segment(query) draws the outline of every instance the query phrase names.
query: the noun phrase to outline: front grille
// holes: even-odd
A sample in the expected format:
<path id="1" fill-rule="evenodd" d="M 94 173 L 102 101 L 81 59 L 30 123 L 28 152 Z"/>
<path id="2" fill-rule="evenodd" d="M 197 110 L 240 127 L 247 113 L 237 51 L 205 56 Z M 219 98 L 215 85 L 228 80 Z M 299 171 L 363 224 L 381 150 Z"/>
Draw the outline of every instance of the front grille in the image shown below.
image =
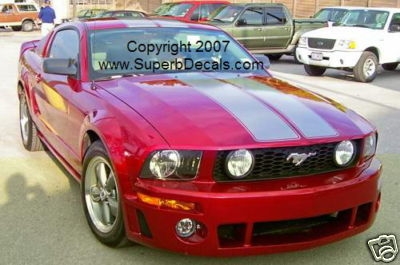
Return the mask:
<path id="1" fill-rule="evenodd" d="M 337 143 L 318 144 L 314 145 L 278 148 L 255 149 L 249 150 L 253 153 L 255 160 L 254 168 L 251 173 L 243 180 L 250 180 L 273 179 L 287 177 L 309 175 L 330 172 L 347 168 L 354 166 L 358 158 L 357 150 L 359 150 L 360 141 L 356 141 L 356 155 L 354 160 L 346 167 L 340 167 L 334 163 L 334 154 Z M 216 163 L 214 167 L 213 176 L 216 181 L 233 181 L 226 173 L 225 164 L 226 158 L 230 151 L 220 151 L 217 156 Z M 288 156 L 295 153 L 304 154 L 316 153 L 315 155 L 308 157 L 304 162 L 297 166 L 293 162 L 293 160 L 287 160 Z"/>
<path id="2" fill-rule="evenodd" d="M 308 45 L 310 48 L 321 49 L 333 49 L 336 40 L 334 39 L 313 38 L 308 38 Z"/>

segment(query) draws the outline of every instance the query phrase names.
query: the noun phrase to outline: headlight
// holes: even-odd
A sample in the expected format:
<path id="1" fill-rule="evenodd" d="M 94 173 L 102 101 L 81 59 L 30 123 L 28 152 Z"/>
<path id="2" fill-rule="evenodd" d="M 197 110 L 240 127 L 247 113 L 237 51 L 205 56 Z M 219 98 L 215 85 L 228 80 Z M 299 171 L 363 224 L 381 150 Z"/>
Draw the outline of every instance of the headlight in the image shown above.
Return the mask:
<path id="1" fill-rule="evenodd" d="M 366 158 L 373 156 L 375 154 L 377 143 L 377 137 L 376 133 L 375 133 L 366 137 L 364 141 L 364 148 L 363 157 Z"/>
<path id="2" fill-rule="evenodd" d="M 241 179 L 247 176 L 251 171 L 254 165 L 254 159 L 253 155 L 249 151 L 244 149 L 239 149 L 241 150 L 236 150 L 231 152 L 227 155 L 226 162 L 226 169 L 229 176 L 233 179 Z"/>
<path id="3" fill-rule="evenodd" d="M 165 178 L 173 174 L 179 166 L 180 160 L 180 156 L 178 152 L 174 150 L 163 150 L 165 151 L 160 151 L 155 153 L 152 157 L 149 164 L 150 171 L 151 171 L 153 175 L 159 178 Z"/>
<path id="4" fill-rule="evenodd" d="M 160 150 L 154 152 L 149 156 L 144 165 L 141 173 L 141 177 L 145 178 L 170 179 L 190 179 L 194 178 L 197 174 L 200 163 L 202 152 L 198 151 L 182 150 Z"/>
<path id="5" fill-rule="evenodd" d="M 349 165 L 353 160 L 355 156 L 356 152 L 355 153 L 356 149 L 354 142 L 347 140 L 340 142 L 336 147 L 334 157 L 336 164 L 343 167 Z"/>
<path id="6" fill-rule="evenodd" d="M 300 37 L 298 44 L 300 46 L 307 46 L 307 37 Z"/>
<path id="7" fill-rule="evenodd" d="M 357 46 L 355 41 L 349 40 L 339 40 L 338 42 L 338 46 L 345 49 L 356 49 Z"/>

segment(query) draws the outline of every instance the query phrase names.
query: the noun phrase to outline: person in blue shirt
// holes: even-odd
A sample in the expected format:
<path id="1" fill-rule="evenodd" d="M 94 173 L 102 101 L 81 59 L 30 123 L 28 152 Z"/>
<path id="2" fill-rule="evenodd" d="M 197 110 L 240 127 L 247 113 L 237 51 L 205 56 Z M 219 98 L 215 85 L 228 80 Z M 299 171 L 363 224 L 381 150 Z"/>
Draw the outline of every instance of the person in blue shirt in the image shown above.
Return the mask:
<path id="1" fill-rule="evenodd" d="M 42 21 L 41 28 L 41 32 L 42 36 L 44 36 L 48 34 L 54 27 L 54 22 L 56 17 L 54 9 L 50 6 L 50 0 L 45 0 L 44 3 L 44 7 L 42 7 L 39 13 L 38 18 Z"/>

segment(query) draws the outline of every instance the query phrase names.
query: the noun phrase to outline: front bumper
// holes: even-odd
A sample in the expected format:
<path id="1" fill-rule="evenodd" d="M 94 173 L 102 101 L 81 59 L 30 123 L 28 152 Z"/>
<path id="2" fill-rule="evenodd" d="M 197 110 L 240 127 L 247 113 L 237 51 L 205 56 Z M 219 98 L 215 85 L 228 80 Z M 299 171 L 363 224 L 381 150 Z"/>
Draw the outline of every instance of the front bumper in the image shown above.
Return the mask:
<path id="1" fill-rule="evenodd" d="M 190 183 L 184 183 L 175 187 L 168 182 L 163 182 L 157 186 L 147 182 L 138 182 L 134 187 L 139 192 L 162 198 L 174 199 L 187 202 L 195 202 L 197 206 L 196 211 L 187 211 L 156 207 L 144 203 L 134 194 L 124 196 L 125 223 L 128 237 L 132 240 L 143 244 L 187 254 L 210 256 L 226 256 L 262 254 L 298 250 L 317 246 L 342 239 L 364 231 L 373 224 L 380 202 L 380 183 L 381 165 L 378 160 L 373 160 L 369 167 L 357 176 L 346 180 L 346 176 L 333 173 L 309 177 L 310 183 L 315 184 L 319 181 L 324 184 L 305 187 L 294 179 L 286 189 L 272 191 L 267 189 L 268 181 L 260 183 L 213 184 L 205 183 L 197 185 L 196 191 Z M 199 225 L 199 232 L 188 238 L 181 238 L 177 236 L 175 229 L 177 222 L 184 218 L 194 219 Z M 224 186 L 217 188 L 213 185 Z"/>
<path id="2" fill-rule="evenodd" d="M 296 51 L 297 58 L 300 62 L 304 64 L 324 67 L 329 68 L 354 68 L 361 56 L 363 51 L 329 51 L 323 50 L 313 49 L 302 47 L 298 47 Z"/>

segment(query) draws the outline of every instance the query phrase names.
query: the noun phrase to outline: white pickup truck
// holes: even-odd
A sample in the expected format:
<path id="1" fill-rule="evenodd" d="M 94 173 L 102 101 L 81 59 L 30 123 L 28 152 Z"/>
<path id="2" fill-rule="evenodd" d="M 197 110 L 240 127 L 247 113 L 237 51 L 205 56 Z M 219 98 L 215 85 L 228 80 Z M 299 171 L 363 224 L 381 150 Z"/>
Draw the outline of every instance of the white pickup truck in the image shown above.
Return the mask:
<path id="1" fill-rule="evenodd" d="M 312 76 L 319 76 L 323 75 L 327 68 L 341 69 L 353 72 L 355 79 L 361 82 L 370 82 L 376 77 L 378 66 L 381 65 L 386 70 L 395 70 L 400 62 L 400 9 L 392 8 L 362 8 L 351 10 L 343 17 L 338 26 L 323 28 L 307 32 L 300 38 L 296 54 L 299 61 L 304 64 L 305 71 Z"/>

